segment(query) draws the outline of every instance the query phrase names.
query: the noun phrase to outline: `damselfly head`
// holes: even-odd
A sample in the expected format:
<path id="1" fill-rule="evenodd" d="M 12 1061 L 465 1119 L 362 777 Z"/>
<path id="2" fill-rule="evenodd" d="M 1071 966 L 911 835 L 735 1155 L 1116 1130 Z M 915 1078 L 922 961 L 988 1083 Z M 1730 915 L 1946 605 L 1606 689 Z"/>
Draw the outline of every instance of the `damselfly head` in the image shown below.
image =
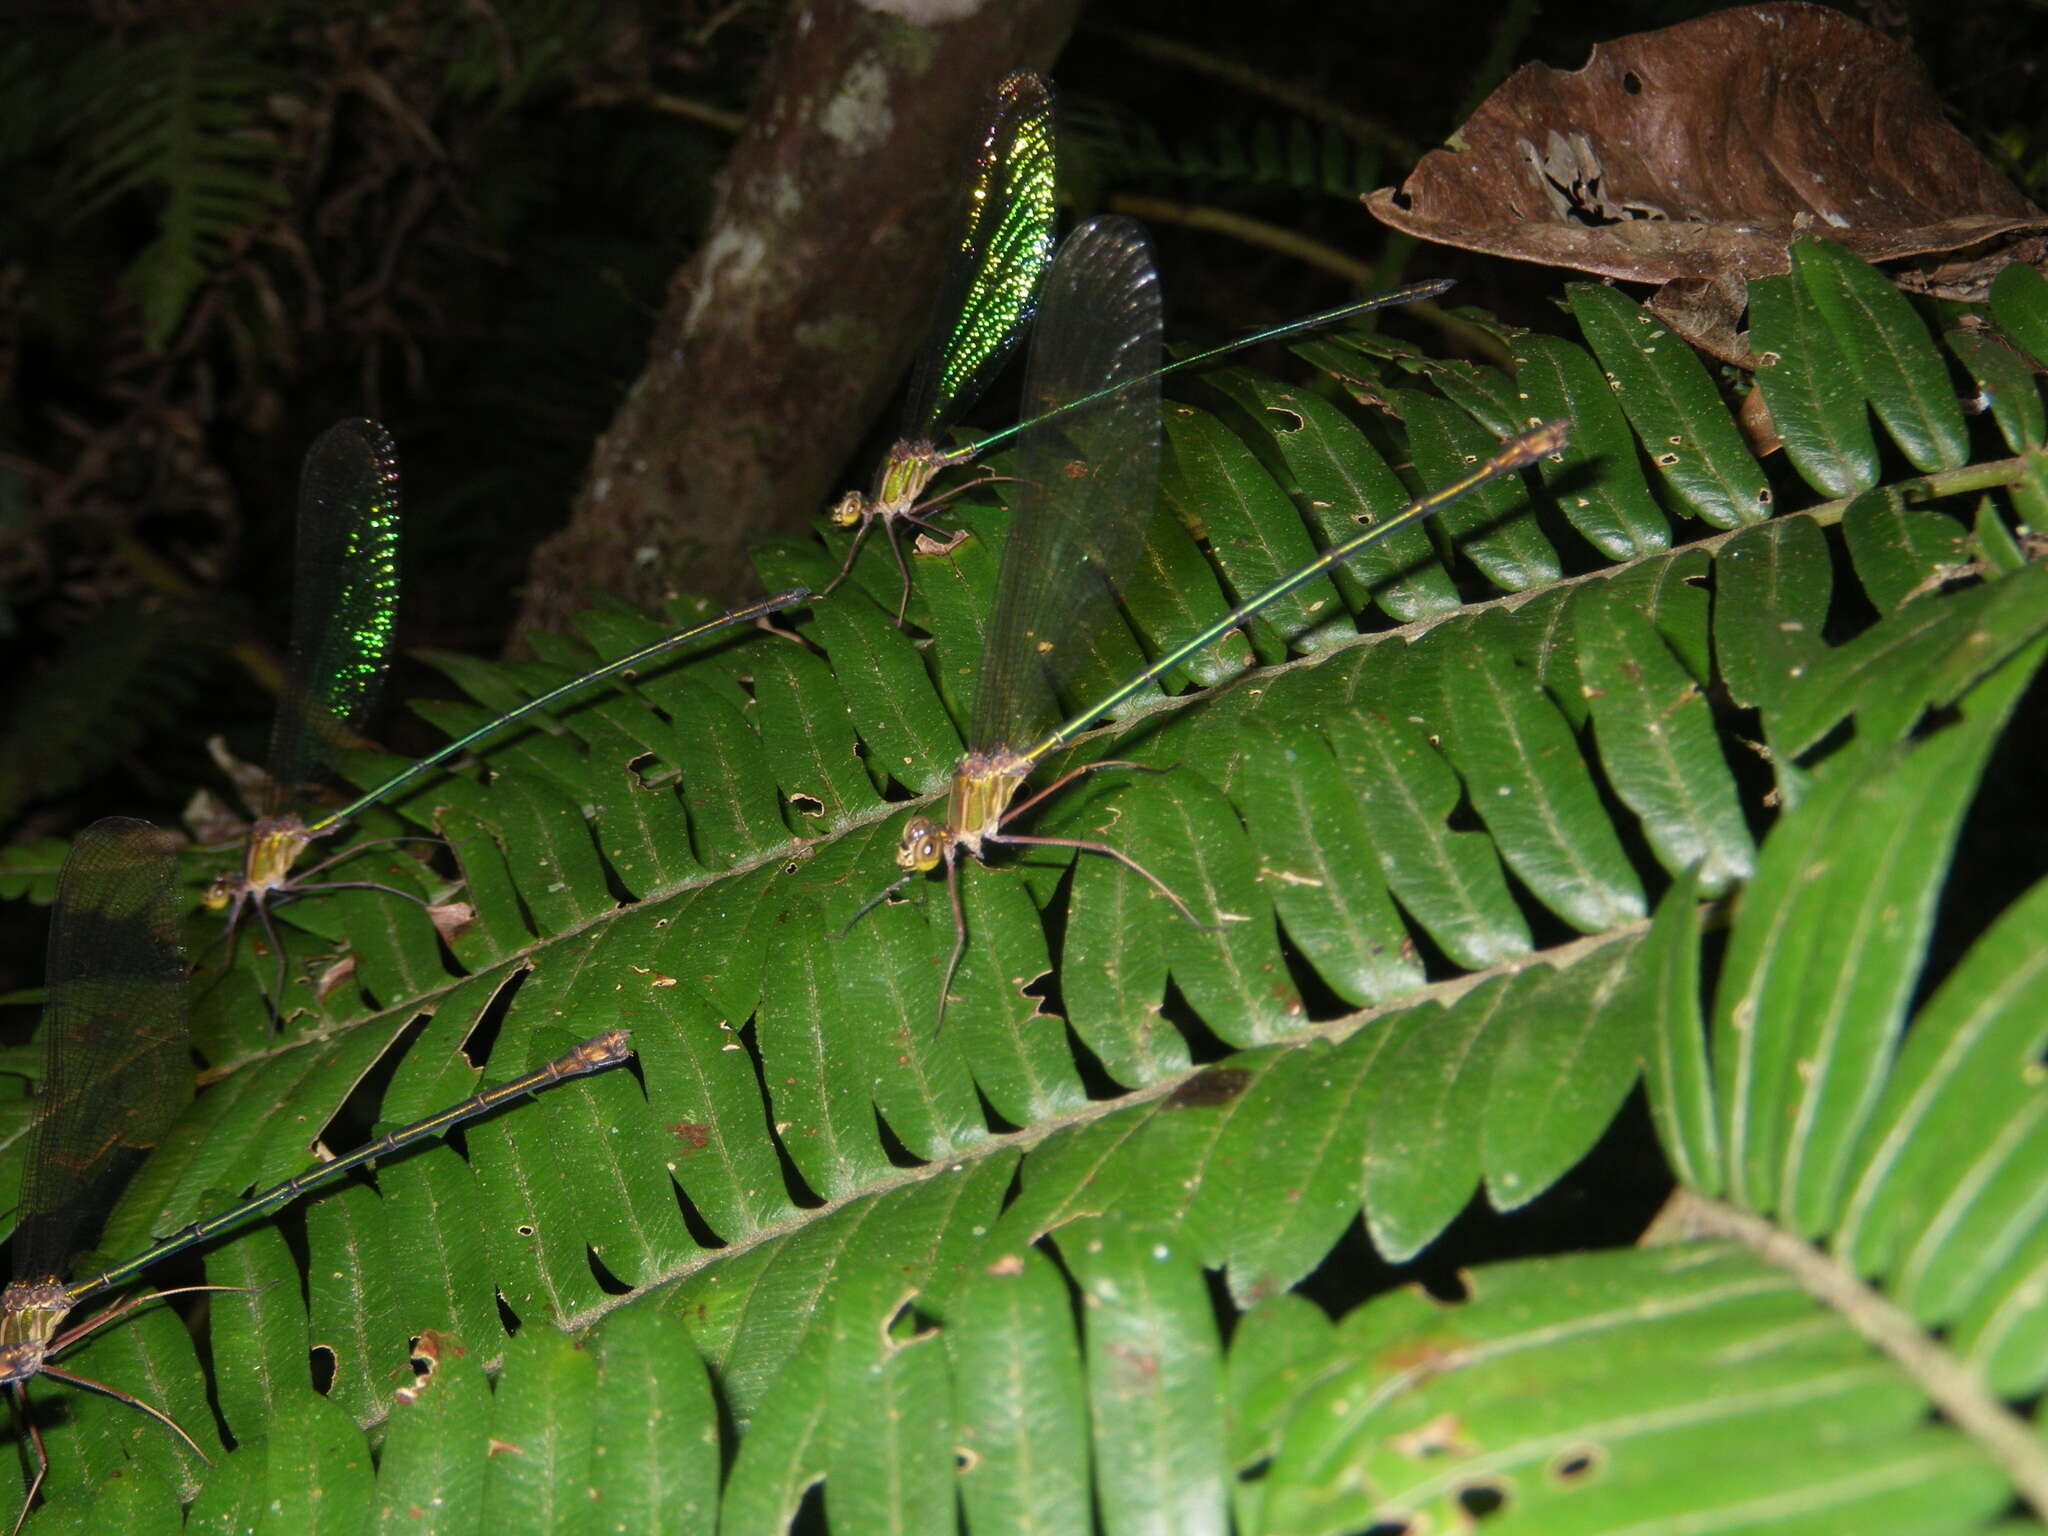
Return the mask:
<path id="1" fill-rule="evenodd" d="M 946 843 L 943 829 L 928 818 L 918 817 L 906 825 L 896 855 L 897 866 L 905 871 L 922 872 L 933 870 L 941 862 Z"/>
<path id="2" fill-rule="evenodd" d="M 224 871 L 211 879 L 201 899 L 202 904 L 208 911 L 224 911 L 232 904 L 235 896 L 242 883 L 236 872 Z"/>
<path id="3" fill-rule="evenodd" d="M 869 503 L 865 495 L 858 491 L 849 491 L 836 502 L 828 514 L 828 520 L 835 528 L 848 529 L 858 527 L 869 514 Z"/>

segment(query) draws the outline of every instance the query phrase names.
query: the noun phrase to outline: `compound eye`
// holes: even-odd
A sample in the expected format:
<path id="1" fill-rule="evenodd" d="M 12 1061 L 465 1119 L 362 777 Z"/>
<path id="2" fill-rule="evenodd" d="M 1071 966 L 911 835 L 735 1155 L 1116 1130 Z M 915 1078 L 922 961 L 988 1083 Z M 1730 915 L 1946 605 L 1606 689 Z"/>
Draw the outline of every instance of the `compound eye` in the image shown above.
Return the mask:
<path id="1" fill-rule="evenodd" d="M 216 911 L 225 909 L 231 902 L 233 892 L 232 877 L 224 873 L 213 877 L 201 899 L 203 905 L 207 910 Z"/>
<path id="2" fill-rule="evenodd" d="M 906 825 L 896 856 L 898 867 L 908 871 L 928 871 L 936 866 L 942 855 L 944 840 L 942 830 L 927 818 L 918 817 Z"/>
<path id="3" fill-rule="evenodd" d="M 844 529 L 854 527 L 862 521 L 865 511 L 864 500 L 858 492 L 849 492 L 836 503 L 828 515 L 828 520 L 836 527 Z"/>
<path id="4" fill-rule="evenodd" d="M 912 871 L 923 867 L 919 862 L 922 844 L 928 834 L 929 824 L 924 818 L 918 818 L 905 825 L 894 859 L 898 867 L 907 871 Z"/>

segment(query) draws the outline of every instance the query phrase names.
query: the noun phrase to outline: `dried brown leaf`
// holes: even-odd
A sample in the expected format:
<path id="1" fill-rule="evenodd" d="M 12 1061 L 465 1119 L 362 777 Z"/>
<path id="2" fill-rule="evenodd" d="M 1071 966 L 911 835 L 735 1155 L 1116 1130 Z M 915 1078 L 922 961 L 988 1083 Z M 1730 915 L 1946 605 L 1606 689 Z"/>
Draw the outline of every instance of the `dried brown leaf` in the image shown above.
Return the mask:
<path id="1" fill-rule="evenodd" d="M 1741 7 L 1600 45 L 1576 73 L 1527 64 L 1505 82 L 1442 149 L 1425 156 L 1399 191 L 1380 189 L 1365 198 L 1375 215 L 1398 230 L 1440 243 L 1627 280 L 1693 284 L 1668 306 L 1681 317 L 1715 286 L 1788 271 L 1787 248 L 1801 234 L 1823 234 L 1873 263 L 1956 250 L 2017 230 L 2048 227 L 2048 220 L 1948 123 L 1919 63 L 1905 48 L 1845 15 L 1810 4 L 1784 3 Z M 1724 326 L 1712 301 L 1695 323 L 1711 334 Z"/>
<path id="2" fill-rule="evenodd" d="M 243 841 L 249 830 L 249 822 L 212 791 L 203 787 L 194 791 L 183 810 L 182 819 L 195 844 L 203 848 L 223 847 Z"/>
<path id="3" fill-rule="evenodd" d="M 471 904 L 460 900 L 426 905 L 425 911 L 443 942 L 451 944 L 465 933 L 475 919 L 475 907 Z"/>
<path id="4" fill-rule="evenodd" d="M 252 814 L 260 814 L 257 808 L 274 802 L 278 791 L 266 769 L 236 757 L 229 749 L 224 737 L 214 736 L 206 740 L 207 750 L 215 764 L 229 780 L 239 797 Z"/>
<path id="5" fill-rule="evenodd" d="M 353 978 L 357 967 L 356 958 L 351 955 L 343 955 L 321 970 L 316 980 L 314 991 L 317 1000 L 323 1004 Z"/>

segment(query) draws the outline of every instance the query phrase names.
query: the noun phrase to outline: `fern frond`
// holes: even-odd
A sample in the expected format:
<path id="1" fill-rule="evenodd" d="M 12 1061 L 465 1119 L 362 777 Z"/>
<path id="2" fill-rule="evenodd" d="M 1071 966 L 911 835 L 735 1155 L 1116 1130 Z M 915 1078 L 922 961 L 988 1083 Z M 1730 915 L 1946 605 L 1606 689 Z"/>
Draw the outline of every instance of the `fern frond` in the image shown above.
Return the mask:
<path id="1" fill-rule="evenodd" d="M 214 652 L 196 615 L 172 606 L 129 606 L 105 610 L 91 627 L 75 635 L 62 654 L 29 675 L 17 697 L 0 740 L 0 822 L 12 821 L 28 803 L 61 796 L 115 762 L 149 731 L 169 725 L 197 691 L 202 670 Z"/>
<path id="2" fill-rule="evenodd" d="M 1168 141 L 1149 125 L 1082 101 L 1062 108 L 1062 147 L 1071 150 L 1084 180 L 1195 189 L 1204 193 L 1278 189 L 1351 201 L 1381 180 L 1382 149 L 1351 137 L 1341 125 L 1300 117 L 1261 121 L 1246 136 L 1224 124 L 1216 124 L 1208 145 Z"/>
<path id="3" fill-rule="evenodd" d="M 913 889 L 841 931 L 888 878 L 901 821 L 945 794 L 1006 514 L 965 513 L 976 538 L 913 565 L 922 643 L 896 629 L 894 564 L 878 551 L 788 636 L 751 634 L 584 699 L 388 807 L 341 869 L 425 892 L 447 874 L 367 843 L 403 826 L 448 840 L 476 920 L 443 942 L 411 903 L 372 891 L 306 899 L 280 915 L 297 985 L 281 1032 L 246 979 L 274 963 L 245 957 L 197 1016 L 214 1080 L 116 1213 L 113 1248 L 196 1217 L 225 1190 L 295 1171 L 330 1116 L 404 1120 L 469 1091 L 481 1047 L 508 1071 L 598 1028 L 633 1029 L 638 1068 L 549 1092 L 304 1213 L 306 1268 L 271 1224 L 208 1253 L 210 1278 L 271 1287 L 214 1305 L 220 1414 L 240 1446 L 302 1444 L 335 1510 L 401 1510 L 437 1479 L 512 1530 L 594 1497 L 626 1524 L 781 1530 L 816 1493 L 831 1527 L 975 1520 L 1310 1533 L 1499 1516 L 1532 1529 L 1738 1528 L 1759 1511 L 1803 1510 L 1816 1528 L 1981 1532 L 2042 1485 L 2039 1448 L 2006 1407 L 2048 1381 L 2040 1307 L 2040 882 L 1930 975 L 1975 787 L 2048 654 L 2048 585 L 1999 518 L 2030 485 L 2044 421 L 2034 376 L 1933 337 L 1835 252 L 1813 247 L 1758 311 L 1767 403 L 1796 454 L 1764 464 L 1699 362 L 1616 294 L 1573 293 L 1583 339 L 1513 337 L 1514 372 L 1438 363 L 1368 336 L 1306 346 L 1328 389 L 1233 373 L 1169 415 L 1174 472 L 1101 675 L 1158 650 L 1531 417 L 1571 417 L 1569 454 L 1254 622 L 1075 747 L 1066 766 L 1115 757 L 1162 771 L 1092 778 L 1045 803 L 1032 830 L 1109 841 L 1136 854 L 1215 926 L 1191 928 L 1121 865 L 1050 848 L 965 871 L 966 954 L 942 1035 L 929 1028 L 954 925 L 945 896 Z M 1387 1265 L 1426 1257 L 1477 1198 L 1512 1213 L 1556 1190 L 1621 1118 L 1641 1074 L 1672 1180 L 1713 1241 L 1474 1266 L 1454 1301 L 1349 1283 L 1360 1232 Z M 657 632 L 656 621 L 611 608 L 525 666 L 447 665 L 474 703 L 429 710 L 451 732 Z M 112 1330 L 79 1356 L 87 1375 L 203 1394 L 196 1353 L 175 1327 Z M 137 1454 L 171 1487 L 187 1474 L 160 1430 L 93 1451 L 92 1409 L 47 1437 L 58 1460 Z M 793 543 L 760 554 L 775 586 L 830 576 L 837 552 Z M 1801 378 L 1776 326 L 1820 327 L 1842 368 Z M 2004 405 L 1973 421 L 1933 381 L 1977 365 Z M 312 1341 L 336 1357 L 327 1397 L 272 1387 Z M 2000 331 L 2018 347 L 2048 313 L 2038 289 L 2007 285 Z M 246 1448 L 206 1481 L 225 1507 L 263 1479 Z M 1990 503 L 1972 526 L 1926 503 L 1952 491 Z M 378 1469 L 350 1424 L 388 1426 Z M 414 1347 L 447 1374 L 416 1387 Z"/>
<path id="4" fill-rule="evenodd" d="M 267 98 L 292 86 L 253 47 L 224 28 L 194 28 L 96 50 L 79 67 L 92 78 L 94 91 L 80 112 L 62 186 L 62 213 L 76 223 L 135 197 L 155 222 L 158 233 L 131 264 L 122 281 L 142 306 L 147 338 L 159 348 L 172 334 L 199 288 L 289 201 L 282 180 L 290 148 L 269 122 Z"/>

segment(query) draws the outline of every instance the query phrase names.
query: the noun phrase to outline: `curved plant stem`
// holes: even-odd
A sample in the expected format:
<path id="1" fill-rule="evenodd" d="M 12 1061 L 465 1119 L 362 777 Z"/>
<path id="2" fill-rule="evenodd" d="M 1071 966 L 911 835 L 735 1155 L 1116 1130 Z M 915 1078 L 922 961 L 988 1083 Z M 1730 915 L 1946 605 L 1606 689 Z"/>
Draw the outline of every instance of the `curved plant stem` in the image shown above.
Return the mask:
<path id="1" fill-rule="evenodd" d="M 1896 1305 L 1856 1278 L 1834 1256 L 1813 1247 L 1764 1218 L 1722 1203 L 1683 1195 L 1683 1226 L 1688 1236 L 1732 1239 L 1786 1273 L 1896 1362 L 1955 1425 L 1982 1445 L 2012 1479 L 2017 1490 L 2038 1514 L 2048 1518 L 2048 1447 L 1998 1398 L 1986 1390 L 1975 1373 Z"/>
<path id="2" fill-rule="evenodd" d="M 1111 209 L 1156 223 L 1168 223 L 1224 234 L 1243 243 L 1283 254 L 1339 277 L 1361 289 L 1369 289 L 1381 280 L 1379 268 L 1289 229 L 1220 208 L 1134 194 L 1118 194 L 1108 199 Z"/>
<path id="3" fill-rule="evenodd" d="M 1109 31 L 1136 52 L 1148 58 L 1225 82 L 1250 95 L 1264 98 L 1312 120 L 1327 123 L 1361 143 L 1375 144 L 1404 161 L 1413 162 L 1422 152 L 1422 145 L 1378 121 L 1346 110 L 1316 92 L 1297 88 L 1238 62 L 1193 45 L 1139 29 L 1114 28 Z"/>
<path id="4" fill-rule="evenodd" d="M 658 113 L 701 124 L 729 137 L 736 137 L 746 125 L 743 113 L 649 87 L 622 88 L 591 86 L 578 93 L 575 104 L 580 108 L 600 108 L 621 105 L 634 105 Z"/>
<path id="5" fill-rule="evenodd" d="M 1971 464 L 1917 476 L 1814 505 L 1803 512 L 1825 526 L 1839 522 L 1849 508 L 1867 497 L 1890 498 L 1901 506 L 1916 506 L 1934 500 L 2020 486 L 2027 476 L 2030 457 L 2038 462 L 2048 461 L 2048 450 L 2034 449 L 2019 456 Z"/>

